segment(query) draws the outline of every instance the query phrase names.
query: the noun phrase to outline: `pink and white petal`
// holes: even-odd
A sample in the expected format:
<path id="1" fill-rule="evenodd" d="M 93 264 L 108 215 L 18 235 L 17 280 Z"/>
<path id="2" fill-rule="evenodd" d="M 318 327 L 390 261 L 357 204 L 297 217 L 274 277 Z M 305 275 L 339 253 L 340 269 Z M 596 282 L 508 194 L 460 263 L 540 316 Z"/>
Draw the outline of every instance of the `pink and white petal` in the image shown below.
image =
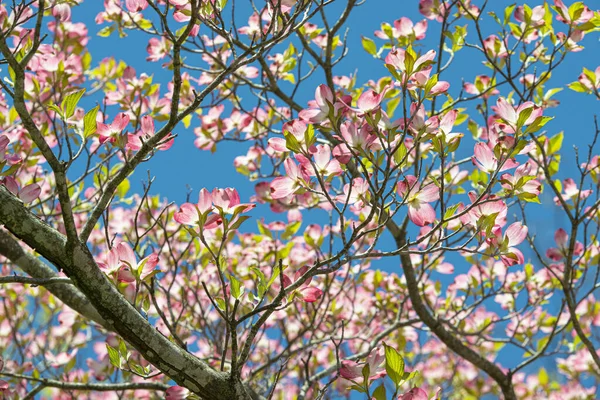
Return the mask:
<path id="1" fill-rule="evenodd" d="M 419 192 L 417 197 L 419 201 L 429 203 L 435 201 L 439 199 L 439 188 L 434 184 L 430 184 L 426 186 L 421 188 Z"/>
<path id="2" fill-rule="evenodd" d="M 362 371 L 363 365 L 362 365 L 350 360 L 343 360 L 339 373 L 344 379 L 353 380 L 357 378 L 362 377 Z"/>
<path id="3" fill-rule="evenodd" d="M 436 268 L 436 271 L 442 274 L 452 274 L 454 271 L 454 266 L 450 263 L 446 262 L 442 262 L 444 263 L 440 263 Z"/>
<path id="4" fill-rule="evenodd" d="M 511 247 L 520 244 L 527 236 L 528 228 L 520 222 L 515 222 L 508 227 L 505 232 L 505 235 L 508 239 L 508 246 Z"/>
<path id="5" fill-rule="evenodd" d="M 309 267 L 308 265 L 305 265 L 296 271 L 296 272 L 294 276 L 294 281 L 296 281 L 303 275 L 308 271 Z M 309 285 L 312 279 L 312 277 L 307 280 L 304 283 L 305 286 Z"/>
<path id="6" fill-rule="evenodd" d="M 286 197 L 292 194 L 296 191 L 297 187 L 296 182 L 291 179 L 287 177 L 277 177 L 272 181 L 270 186 L 271 192 L 271 197 L 274 199 L 281 199 Z"/>
<path id="7" fill-rule="evenodd" d="M 405 179 L 397 184 L 397 192 L 404 198 L 408 197 L 410 193 L 413 193 L 418 189 L 416 184 L 417 180 L 416 176 L 411 175 L 407 175 Z"/>
<path id="8" fill-rule="evenodd" d="M 563 259 L 564 258 L 564 254 L 559 249 L 555 248 L 551 248 L 546 251 L 546 256 L 549 258 L 554 261 L 559 261 Z"/>
<path id="9" fill-rule="evenodd" d="M 524 257 L 521 251 L 515 248 L 509 248 L 507 253 L 503 255 L 500 256 L 501 259 L 505 266 L 510 266 L 519 265 L 524 263 Z"/>
<path id="10" fill-rule="evenodd" d="M 166 395 L 165 399 L 168 400 L 185 400 L 191 392 L 189 390 L 183 387 L 179 386 L 172 386 L 167 389 L 165 393 Z"/>
<path id="11" fill-rule="evenodd" d="M 143 133 L 149 136 L 154 136 L 155 130 L 154 122 L 153 118 L 149 115 L 146 115 L 141 118 L 141 129 Z"/>
<path id="12" fill-rule="evenodd" d="M 497 165 L 497 161 L 491 149 L 484 143 L 477 143 L 474 148 L 475 161 L 477 161 L 473 163 L 481 170 L 488 173 L 494 171 Z"/>
<path id="13" fill-rule="evenodd" d="M 361 94 L 357 102 L 357 108 L 362 112 L 367 112 L 377 108 L 381 104 L 382 96 L 373 90 L 369 89 Z"/>
<path id="14" fill-rule="evenodd" d="M 427 203 L 421 203 L 416 205 L 411 204 L 408 208 L 408 215 L 410 220 L 416 225 L 421 227 L 429 224 L 435 221 L 436 215 L 435 211 L 431 205 Z"/>
<path id="15" fill-rule="evenodd" d="M 429 398 L 427 394 L 423 389 L 416 387 L 403 394 L 398 397 L 398 400 L 429 400 Z"/>
<path id="16" fill-rule="evenodd" d="M 207 218 L 203 227 L 203 229 L 213 229 L 217 227 L 222 224 L 223 221 L 221 216 L 218 214 L 210 214 Z"/>
<path id="17" fill-rule="evenodd" d="M 172 146 L 174 144 L 174 140 L 175 138 L 170 132 L 164 139 L 162 144 L 158 146 L 159 149 L 163 151 L 169 150 Z"/>
<path id="18" fill-rule="evenodd" d="M 130 245 L 125 242 L 121 242 L 116 246 L 118 253 L 120 261 L 126 264 L 131 268 L 135 268 L 137 265 L 137 259 Z"/>
<path id="19" fill-rule="evenodd" d="M 196 206 L 190 203 L 185 203 L 180 206 L 180 210 L 174 213 L 174 218 L 178 223 L 186 225 L 196 225 L 199 220 L 198 212 Z"/>
<path id="20" fill-rule="evenodd" d="M 285 139 L 281 138 L 272 138 L 268 140 L 268 143 L 269 147 L 278 152 L 287 152 L 288 150 L 287 148 Z"/>
<path id="21" fill-rule="evenodd" d="M 140 262 L 140 265 L 143 265 L 142 270 L 143 271 L 138 271 L 140 274 L 140 279 L 143 280 L 152 274 L 155 270 L 155 268 L 159 261 L 159 257 L 155 254 L 151 254 L 151 255 L 147 257 Z M 145 263 L 142 262 L 145 260 Z"/>
<path id="22" fill-rule="evenodd" d="M 500 97 L 497 101 L 497 109 L 498 115 L 508 123 L 512 125 L 516 124 L 518 117 L 516 112 L 513 106 L 504 98 Z"/>
<path id="23" fill-rule="evenodd" d="M 129 283 L 137 281 L 135 277 L 129 268 L 123 268 L 118 271 L 117 278 L 118 282 L 127 282 Z"/>
<path id="24" fill-rule="evenodd" d="M 129 122 L 130 118 L 128 114 L 121 112 L 115 117 L 111 126 L 114 130 L 121 131 L 126 127 Z"/>
<path id="25" fill-rule="evenodd" d="M 2 183 L 13 195 L 18 196 L 19 192 L 19 186 L 15 178 L 11 176 L 8 176 L 3 179 Z"/>
<path id="26" fill-rule="evenodd" d="M 315 287 L 306 287 L 302 289 L 301 289 L 299 293 L 304 301 L 310 303 L 315 302 L 320 299 L 323 293 L 324 292 L 320 289 Z"/>
<path id="27" fill-rule="evenodd" d="M 39 185 L 35 183 L 33 183 L 26 186 L 22 189 L 19 192 L 19 197 L 24 203 L 28 203 L 38 198 L 41 192 L 41 189 Z"/>
<path id="28" fill-rule="evenodd" d="M 568 239 L 568 235 L 566 231 L 562 228 L 559 228 L 555 233 L 554 238 L 556 243 L 560 249 L 565 249 L 567 244 Z"/>
<path id="29" fill-rule="evenodd" d="M 212 196 L 210 192 L 205 188 L 204 188 L 199 191 L 198 209 L 199 209 L 201 213 L 203 213 L 211 209 L 212 209 Z"/>
<path id="30" fill-rule="evenodd" d="M 331 90 L 327 85 L 322 84 L 317 87 L 315 91 L 315 100 L 320 109 L 328 113 L 329 108 L 329 104 L 332 104 L 334 99 L 333 94 Z"/>
<path id="31" fill-rule="evenodd" d="M 311 123 L 319 123 L 325 121 L 327 118 L 327 114 L 323 111 L 320 109 L 307 109 L 300 111 L 298 115 L 300 119 Z"/>
<path id="32" fill-rule="evenodd" d="M 458 112 L 455 110 L 451 110 L 444 115 L 440 122 L 439 128 L 446 134 L 448 134 L 451 132 L 456 120 Z"/>

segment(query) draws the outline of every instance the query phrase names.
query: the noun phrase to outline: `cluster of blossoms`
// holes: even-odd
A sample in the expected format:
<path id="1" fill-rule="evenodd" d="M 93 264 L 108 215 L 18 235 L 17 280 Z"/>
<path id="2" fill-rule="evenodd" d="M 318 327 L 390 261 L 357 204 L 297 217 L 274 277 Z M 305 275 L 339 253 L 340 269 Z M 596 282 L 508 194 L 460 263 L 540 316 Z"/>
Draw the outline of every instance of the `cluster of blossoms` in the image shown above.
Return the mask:
<path id="1" fill-rule="evenodd" d="M 0 7 L 1 49 L 9 67 L 0 96 L 0 184 L 7 203 L 50 231 L 69 245 L 81 245 L 78 257 L 90 256 L 87 272 L 97 273 L 100 296 L 77 277 L 77 268 L 33 270 L 47 261 L 66 262 L 39 243 L 35 252 L 6 251 L 36 238 L 19 237 L 16 225 L 0 212 L 0 298 L 0 398 L 32 397 L 44 383 L 43 397 L 66 398 L 63 381 L 75 388 L 67 396 L 84 396 L 83 385 L 125 379 L 133 390 L 125 393 L 115 385 L 114 396 L 147 399 L 164 390 L 167 399 L 193 398 L 191 375 L 212 369 L 253 390 L 264 390 L 257 382 L 269 382 L 269 395 L 284 398 L 317 398 L 327 388 L 333 397 L 355 390 L 371 398 L 407 400 L 513 395 L 525 399 L 589 399 L 597 395 L 599 311 L 596 293 L 600 247 L 597 235 L 600 156 L 591 154 L 580 166 L 581 179 L 560 175 L 562 133 L 551 136 L 541 129 L 550 121 L 559 88 L 547 88 L 554 70 L 568 53 L 583 51 L 584 38 L 600 27 L 600 14 L 580 2 L 508 6 L 501 17 L 471 1 L 419 0 L 420 21 L 401 16 L 362 40 L 364 50 L 390 73 L 360 86 L 356 76 L 334 76 L 332 68 L 305 108 L 295 100 L 296 89 L 318 68 L 335 66 L 334 54 L 345 53 L 346 43 L 326 21 L 320 28 L 308 1 L 274 0 L 248 12 L 248 22 L 226 31 L 218 26 L 226 1 L 148 0 L 106 0 L 96 19 L 102 37 L 137 29 L 148 33 L 147 60 L 175 77 L 161 87 L 159 73 L 143 72 L 113 58 L 91 61 L 87 26 L 72 20 L 79 1 L 47 1 L 44 14 L 37 3 Z M 150 181 L 142 194 L 129 194 L 131 171 L 175 144 L 176 122 L 193 132 L 195 148 L 214 152 L 226 140 L 250 144 L 233 162 L 236 170 L 256 183 L 254 196 L 244 204 L 236 188 L 201 189 L 197 201 L 175 205 L 150 193 Z M 530 204 L 545 200 L 567 215 L 566 226 L 548 231 L 555 241 L 542 249 L 535 239 L 545 234 L 529 219 Z M 462 87 L 450 86 L 445 70 L 465 46 L 480 54 L 490 72 L 467 78 Z M 600 67 L 584 70 L 568 88 L 600 99 Z M 185 378 L 172 374 L 153 343 L 162 342 L 165 355 L 194 367 Z M 440 52 L 422 49 L 435 21 L 443 23 Z M 104 303 L 106 292 L 115 296 L 112 303 L 139 319 L 133 327 Z M 500 34 L 481 34 L 480 17 L 492 16 L 501 26 Z M 548 355 L 556 363 L 556 372 L 523 370 Z M 245 222 L 269 208 L 280 219 L 260 218 L 254 230 Z M 40 36 L 33 24 L 36 15 L 49 19 Z M 31 275 L 30 285 L 18 284 L 17 267 Z M 99 94 L 96 108 L 84 107 L 86 97 Z M 286 46 L 274 45 L 293 33 L 299 38 Z M 256 105 L 241 96 L 256 92 Z M 310 74 L 300 73 L 311 56 Z M 394 239 L 392 247 L 381 237 L 389 233 Z M 512 350 L 519 360 L 505 360 Z M 526 68 L 514 69 L 517 58 Z M 525 243 L 536 251 L 524 254 Z M 523 223 L 511 213 L 521 211 Z M 39 40 L 46 32 L 53 40 Z M 13 68 L 23 58 L 28 64 Z"/>

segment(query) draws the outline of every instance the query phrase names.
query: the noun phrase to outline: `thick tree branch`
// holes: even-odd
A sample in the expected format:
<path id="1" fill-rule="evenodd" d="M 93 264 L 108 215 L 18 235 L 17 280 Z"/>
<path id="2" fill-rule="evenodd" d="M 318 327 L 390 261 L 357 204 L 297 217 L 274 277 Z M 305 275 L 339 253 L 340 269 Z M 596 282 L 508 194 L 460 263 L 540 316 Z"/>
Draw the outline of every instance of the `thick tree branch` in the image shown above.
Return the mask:
<path id="1" fill-rule="evenodd" d="M 415 271 L 409 253 L 405 252 L 400 255 L 402 267 L 407 284 L 408 293 L 414 310 L 419 317 L 444 344 L 457 354 L 481 370 L 487 373 L 500 387 L 504 396 L 505 400 L 517 400 L 512 383 L 510 374 L 506 374 L 496 365 L 463 343 L 460 339 L 453 335 L 445 329 L 441 322 L 431 315 L 422 299 Z M 407 243 L 407 236 L 406 227 L 408 219 L 406 219 L 404 224 L 401 228 L 393 221 L 389 219 L 386 224 L 395 241 L 398 248 L 406 247 Z"/>
<path id="2" fill-rule="evenodd" d="M 5 229 L 0 228 L 0 253 L 20 268 L 26 273 L 35 279 L 48 280 L 58 278 L 58 274 L 43 262 L 23 249 L 18 241 L 13 238 Z M 73 284 L 67 283 L 57 283 L 48 286 L 46 289 L 68 306 L 80 314 L 110 330 L 115 329 L 102 318 L 88 300 Z"/>
<path id="3" fill-rule="evenodd" d="M 166 384 L 158 382 L 140 382 L 118 383 L 95 383 L 73 382 L 67 382 L 44 378 L 36 378 L 32 376 L 7 372 L 0 372 L 0 375 L 12 378 L 21 379 L 34 382 L 38 382 L 43 386 L 57 388 L 65 390 L 94 391 L 114 391 L 137 390 L 143 390 L 166 391 L 170 386 Z"/>
<path id="4" fill-rule="evenodd" d="M 235 391 L 230 384 L 228 374 L 215 371 L 202 361 L 175 345 L 153 327 L 117 290 L 97 266 L 91 253 L 83 244 L 77 243 L 70 254 L 66 251 L 66 238 L 61 234 L 41 221 L 4 187 L 0 185 L 0 221 L 8 230 L 66 273 L 106 321 L 114 326 L 116 332 L 141 353 L 143 357 L 180 385 L 186 387 L 204 398 L 213 399 L 233 399 Z"/>

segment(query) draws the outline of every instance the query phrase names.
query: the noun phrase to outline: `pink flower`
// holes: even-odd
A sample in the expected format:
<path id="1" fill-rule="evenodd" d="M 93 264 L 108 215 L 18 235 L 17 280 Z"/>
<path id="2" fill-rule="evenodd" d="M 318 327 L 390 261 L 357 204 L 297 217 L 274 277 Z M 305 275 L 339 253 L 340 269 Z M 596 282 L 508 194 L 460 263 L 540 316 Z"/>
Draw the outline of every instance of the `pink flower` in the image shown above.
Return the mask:
<path id="1" fill-rule="evenodd" d="M 149 40 L 147 47 L 147 51 L 149 55 L 146 60 L 151 62 L 159 60 L 163 58 L 168 54 L 169 50 L 169 42 L 164 37 L 158 38 L 154 37 Z"/>
<path id="2" fill-rule="evenodd" d="M 467 214 L 460 217 L 461 222 L 466 225 L 470 225 L 476 227 L 479 220 L 494 214 L 497 214 L 495 223 L 498 225 L 503 225 L 507 214 L 507 207 L 505 203 L 494 195 L 486 196 L 478 200 L 479 198 L 475 192 L 469 192 L 468 196 L 470 197 L 471 203 L 476 205 L 471 208 Z"/>
<path id="3" fill-rule="evenodd" d="M 583 190 L 578 188 L 575 182 L 572 178 L 568 178 L 563 181 L 563 192 L 561 196 L 564 201 L 568 201 L 570 200 L 574 201 L 578 198 L 581 200 L 586 199 L 593 191 L 590 189 Z M 554 199 L 555 204 L 560 206 L 561 203 L 557 195 Z"/>
<path id="4" fill-rule="evenodd" d="M 405 63 L 405 50 L 398 48 L 394 47 L 388 54 L 385 60 L 386 64 L 393 66 L 397 70 L 403 72 L 403 73 L 407 71 Z M 418 57 L 412 66 L 411 73 L 414 73 L 418 71 L 435 59 L 436 53 L 434 50 L 431 50 L 419 57 Z"/>
<path id="5" fill-rule="evenodd" d="M 402 181 L 397 184 L 397 191 L 408 205 L 408 216 L 411 221 L 418 226 L 424 226 L 430 224 L 435 221 L 436 215 L 435 210 L 429 203 L 439 199 L 439 189 L 435 184 L 431 183 L 422 187 L 415 176 L 409 175 Z"/>
<path id="6" fill-rule="evenodd" d="M 589 90 L 600 89 L 600 66 L 598 66 L 594 72 L 588 71 L 587 70 L 588 74 L 584 73 L 581 74 L 578 79 L 580 83 L 584 86 Z"/>
<path id="7" fill-rule="evenodd" d="M 502 130 L 508 133 L 514 133 L 517 126 L 520 115 L 526 110 L 531 109 L 529 116 L 522 122 L 522 126 L 529 125 L 535 121 L 535 119 L 541 116 L 543 110 L 539 107 L 535 106 L 535 104 L 531 102 L 524 102 L 515 109 L 505 98 L 501 97 L 497 101 L 495 111 L 498 115 L 508 126 L 504 124 L 498 124 Z"/>
<path id="8" fill-rule="evenodd" d="M 144 10 L 148 5 L 147 0 L 126 0 L 126 6 L 129 12 L 135 13 Z"/>
<path id="9" fill-rule="evenodd" d="M 495 87 L 495 79 L 491 79 L 490 77 L 484 75 L 480 75 L 476 77 L 474 84 L 468 82 L 463 85 L 466 92 L 471 94 L 478 95 L 482 95 L 483 98 L 488 98 L 499 93 L 499 92 Z"/>
<path id="10" fill-rule="evenodd" d="M 52 8 L 52 13 L 55 18 L 59 21 L 61 22 L 68 21 L 71 19 L 71 9 L 68 3 L 63 3 L 61 4 L 55 4 Z"/>
<path id="11" fill-rule="evenodd" d="M 531 8 L 531 14 L 528 19 L 528 22 L 526 17 L 523 6 L 519 6 L 515 8 L 514 15 L 515 19 L 520 22 L 526 22 L 531 23 L 534 26 L 540 26 L 544 24 L 545 8 L 542 4 Z"/>
<path id="12" fill-rule="evenodd" d="M 232 188 L 221 189 L 217 188 L 212 191 L 212 197 L 213 205 L 224 213 L 227 214 L 236 214 L 248 212 L 256 206 L 252 203 L 241 203 L 239 195 L 236 189 Z"/>
<path id="13" fill-rule="evenodd" d="M 385 88 L 382 93 L 378 93 L 371 89 L 369 89 L 360 95 L 357 101 L 357 109 L 351 108 L 355 111 L 363 114 L 378 109 L 385 95 L 387 88 Z"/>
<path id="14" fill-rule="evenodd" d="M 261 26 L 260 19 L 259 15 L 255 12 L 248 18 L 248 26 L 245 26 L 238 29 L 238 33 L 253 37 L 256 35 L 260 34 L 261 30 Z"/>
<path id="15" fill-rule="evenodd" d="M 338 202 L 346 203 L 350 205 L 358 204 L 358 208 L 363 208 L 365 201 L 368 201 L 369 186 L 368 182 L 362 177 L 353 178 L 351 186 L 348 182 L 343 188 L 343 193 L 337 197 Z"/>
<path id="16" fill-rule="evenodd" d="M 516 194 L 522 195 L 526 198 L 533 198 L 538 196 L 541 192 L 541 185 L 539 181 L 535 180 L 531 173 L 532 166 L 530 161 L 516 168 L 514 176 L 507 173 L 501 176 L 501 185 L 508 190 L 514 190 Z"/>
<path id="17" fill-rule="evenodd" d="M 377 379 L 386 375 L 385 369 L 382 365 L 385 359 L 385 356 L 380 348 L 374 348 L 366 359 L 366 362 L 369 366 L 370 375 L 369 380 Z M 349 360 L 343 360 L 339 373 L 344 379 L 353 380 L 362 377 L 362 370 L 366 364 L 364 363 L 359 363 Z"/>
<path id="18" fill-rule="evenodd" d="M 567 233 L 564 229 L 560 228 L 555 232 L 554 238 L 558 248 L 549 248 L 546 253 L 547 257 L 555 261 L 560 261 L 564 259 L 568 253 L 569 247 L 569 237 Z M 582 242 L 576 241 L 573 251 L 573 255 L 578 256 L 582 254 L 584 249 Z"/>
<path id="19" fill-rule="evenodd" d="M 500 257 L 503 262 L 506 266 L 511 266 L 524 263 L 524 257 L 520 250 L 519 250 L 514 247 L 522 242 L 527 236 L 528 228 L 520 222 L 515 222 L 506 229 L 503 239 L 502 248 L 506 247 L 507 249 Z"/>
<path id="20" fill-rule="evenodd" d="M 308 158 L 300 154 L 296 155 L 297 160 L 299 161 L 303 169 L 311 176 L 315 176 L 320 175 L 324 177 L 339 175 L 343 173 L 338 160 L 334 158 L 331 158 L 331 150 L 329 146 L 325 145 L 317 145 L 315 151 L 313 152 L 314 166 L 313 165 Z"/>
<path id="21" fill-rule="evenodd" d="M 403 394 L 398 396 L 398 400 L 429 400 L 429 398 L 427 392 L 420 388 L 416 387 Z"/>
<path id="22" fill-rule="evenodd" d="M 508 54 L 505 43 L 501 40 L 495 35 L 491 35 L 483 41 L 483 45 L 485 50 L 489 57 L 494 58 L 498 57 L 499 58 L 504 58 L 508 56 Z"/>
<path id="23" fill-rule="evenodd" d="M 196 205 L 189 203 L 182 204 L 179 211 L 174 213 L 174 219 L 181 224 L 193 226 L 199 224 L 203 216 L 204 216 L 213 209 L 212 204 L 212 194 L 206 189 L 204 188 L 200 190 L 198 203 Z M 220 216 L 216 214 L 212 214 L 212 219 L 210 215 L 203 224 L 203 228 L 208 229 L 213 229 L 222 223 L 222 220 Z"/>
<path id="24" fill-rule="evenodd" d="M 135 151 L 139 151 L 143 143 L 147 141 L 155 135 L 155 131 L 154 120 L 150 115 L 146 115 L 141 118 L 141 132 L 134 134 L 128 134 L 128 142 L 126 146 L 129 150 Z M 170 132 L 164 139 L 157 147 L 160 150 L 167 150 L 173 145 L 174 139 L 173 135 Z"/>
<path id="25" fill-rule="evenodd" d="M 165 393 L 166 395 L 166 400 L 183 400 L 187 399 L 188 395 L 191 394 L 189 390 L 183 387 L 179 386 L 172 386 L 167 389 Z"/>
<path id="26" fill-rule="evenodd" d="M 445 2 L 441 0 L 419 0 L 419 9 L 420 13 L 430 20 L 435 19 L 439 22 L 442 22 L 444 15 L 448 12 Z"/>
<path id="27" fill-rule="evenodd" d="M 314 286 L 310 286 L 311 280 L 312 282 L 312 277 L 310 277 L 294 292 L 305 302 L 310 303 L 315 302 L 321 298 L 323 294 L 322 290 Z M 286 288 L 299 280 L 309 269 L 309 267 L 305 265 L 297 270 L 294 276 L 293 280 L 286 274 L 283 275 L 283 284 L 284 288 Z M 277 291 L 279 286 L 276 283 L 273 286 Z"/>
<path id="28" fill-rule="evenodd" d="M 307 288 L 300 289 L 299 294 L 304 302 L 309 302 L 307 303 L 315 302 L 322 297 L 323 292 L 321 289 L 314 287 L 305 287 Z"/>
<path id="29" fill-rule="evenodd" d="M 119 260 L 125 266 L 141 281 L 142 281 L 158 272 L 155 268 L 159 260 L 158 256 L 154 253 L 144 258 L 138 263 L 135 254 L 129 244 L 125 242 L 121 242 L 116 247 Z"/>
<path id="30" fill-rule="evenodd" d="M 340 163 L 345 164 L 351 160 L 353 156 L 350 150 L 351 149 L 360 154 L 374 146 L 377 138 L 376 135 L 372 134 L 367 124 L 359 128 L 354 122 L 346 121 L 340 126 L 340 131 L 343 141 L 333 149 L 333 154 Z"/>
<path id="31" fill-rule="evenodd" d="M 301 170 L 295 162 L 292 159 L 288 158 L 284 161 L 285 172 L 286 170 L 286 176 L 276 178 L 272 181 L 270 186 L 271 192 L 271 197 L 274 199 L 281 199 L 293 194 L 299 189 L 305 186 L 306 182 L 310 179 L 304 169 Z"/>
<path id="32" fill-rule="evenodd" d="M 11 193 L 23 201 L 23 203 L 29 203 L 38 198 L 41 192 L 41 189 L 39 185 L 35 183 L 30 184 L 22 188 L 20 188 L 18 183 L 13 176 L 6 176 L 0 183 L 4 185 Z"/>
<path id="33" fill-rule="evenodd" d="M 486 173 L 491 174 L 497 171 L 503 171 L 509 169 L 516 167 L 518 164 L 514 159 L 510 159 L 506 160 L 498 170 L 499 166 L 499 160 L 495 156 L 493 152 L 486 143 L 477 143 L 474 148 L 474 155 L 472 158 L 472 163 L 482 171 Z"/>
<path id="34" fill-rule="evenodd" d="M 376 36 L 382 39 L 398 39 L 404 37 L 409 37 L 414 35 L 416 40 L 420 40 L 425 38 L 425 34 L 427 30 L 427 21 L 423 20 L 415 24 L 409 18 L 405 17 L 401 17 L 400 19 L 394 21 L 392 28 L 391 26 L 392 37 L 388 37 L 385 32 L 379 30 L 375 32 L 375 36 Z M 389 24 L 384 24 L 389 27 Z"/>
<path id="35" fill-rule="evenodd" d="M 584 24 L 594 17 L 594 12 L 590 10 L 586 5 L 582 5 L 583 10 L 578 14 L 579 16 L 575 20 L 571 19 L 575 16 L 571 14 L 568 7 L 564 4 L 562 0 L 554 0 L 554 3 L 557 9 L 559 14 L 556 18 L 560 21 L 571 25 L 575 25 Z"/>
<path id="36" fill-rule="evenodd" d="M 333 94 L 327 85 L 322 84 L 317 87 L 315 94 L 315 100 L 313 104 L 316 105 L 316 108 L 312 107 L 309 109 L 303 110 L 299 113 L 299 117 L 304 120 L 311 123 L 320 123 L 327 120 L 330 112 L 333 106 L 334 100 Z"/>
<path id="37" fill-rule="evenodd" d="M 122 130 L 128 125 L 130 118 L 127 114 L 123 113 L 119 113 L 113 120 L 112 124 L 108 125 L 104 123 L 100 122 L 97 123 L 97 132 L 99 136 L 99 140 L 101 144 L 109 140 L 112 144 L 116 140 L 116 136 L 121 134 Z"/>

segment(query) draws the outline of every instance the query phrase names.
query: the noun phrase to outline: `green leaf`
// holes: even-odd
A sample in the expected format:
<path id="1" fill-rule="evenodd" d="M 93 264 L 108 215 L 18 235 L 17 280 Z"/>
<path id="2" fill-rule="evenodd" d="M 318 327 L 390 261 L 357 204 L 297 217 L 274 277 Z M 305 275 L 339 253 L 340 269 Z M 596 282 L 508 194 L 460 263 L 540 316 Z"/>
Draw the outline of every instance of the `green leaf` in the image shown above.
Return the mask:
<path id="1" fill-rule="evenodd" d="M 444 215 L 444 220 L 447 220 L 452 217 L 460 205 L 461 204 L 456 204 L 452 206 L 447 208 Z"/>
<path id="2" fill-rule="evenodd" d="M 243 293 L 243 290 L 241 282 L 236 278 L 232 275 L 230 275 L 230 279 L 231 291 L 232 296 L 237 299 L 240 299 Z"/>
<path id="3" fill-rule="evenodd" d="M 63 120 L 64 118 L 62 109 L 54 104 L 49 104 L 48 107 L 49 109 L 55 111 Z"/>
<path id="4" fill-rule="evenodd" d="M 386 391 L 384 384 L 382 384 L 379 386 L 373 391 L 372 396 L 377 400 L 387 400 L 387 396 Z"/>
<path id="5" fill-rule="evenodd" d="M 578 81 L 577 81 L 569 84 L 568 85 L 569 88 L 575 92 L 586 93 L 590 90 L 580 82 Z"/>
<path id="6" fill-rule="evenodd" d="M 519 114 L 517 121 L 517 127 L 522 127 L 531 115 L 533 111 L 533 107 L 528 107 L 530 108 L 523 109 Z"/>
<path id="7" fill-rule="evenodd" d="M 126 358 L 127 358 L 127 350 L 125 342 L 122 340 L 120 340 L 119 343 L 119 352 L 121 357 Z"/>
<path id="8" fill-rule="evenodd" d="M 553 117 L 545 116 L 541 116 L 537 118 L 536 118 L 531 125 L 529 125 L 525 131 L 526 134 L 538 132 L 537 131 L 547 124 L 547 122 L 548 122 L 553 119 Z"/>
<path id="9" fill-rule="evenodd" d="M 307 128 L 304 133 L 304 139 L 305 145 L 307 149 L 311 147 L 316 141 L 314 126 L 310 124 L 306 126 L 308 127 Z"/>
<path id="10" fill-rule="evenodd" d="M 130 188 L 130 183 L 128 179 L 125 179 L 118 185 L 116 193 L 121 199 L 125 197 L 127 193 Z"/>
<path id="11" fill-rule="evenodd" d="M 217 306 L 221 311 L 225 311 L 226 307 L 225 305 L 225 301 L 221 298 L 216 298 L 214 299 Z"/>
<path id="12" fill-rule="evenodd" d="M 508 24 L 509 20 L 510 22 L 510 17 L 513 12 L 513 11 L 516 6 L 516 4 L 512 4 L 512 5 L 507 6 L 504 11 L 504 25 Z"/>
<path id="13" fill-rule="evenodd" d="M 63 118 L 67 119 L 73 116 L 78 103 L 85 92 L 85 88 L 81 90 L 77 91 L 69 94 L 64 97 L 62 102 L 61 107 L 63 111 Z"/>
<path id="14" fill-rule="evenodd" d="M 386 371 L 388 375 L 392 380 L 396 386 L 399 386 L 403 379 L 405 363 L 403 357 L 393 348 L 389 346 L 384 343 L 385 353 L 386 367 Z"/>
<path id="15" fill-rule="evenodd" d="M 395 110 L 399 104 L 400 102 L 400 97 L 396 97 L 388 101 L 386 110 L 387 114 L 390 118 L 393 116 Z"/>
<path id="16" fill-rule="evenodd" d="M 111 347 L 110 345 L 106 344 L 110 362 L 113 366 L 119 369 L 121 369 L 121 359 L 119 353 L 119 351 L 115 348 Z"/>
<path id="17" fill-rule="evenodd" d="M 97 128 L 97 123 L 96 119 L 98 110 L 99 110 L 99 106 L 97 106 L 87 112 L 84 117 L 84 131 L 83 135 L 84 139 L 86 139 L 95 133 Z"/>
<path id="18" fill-rule="evenodd" d="M 285 132 L 284 135 L 286 141 L 286 145 L 287 149 L 296 153 L 300 153 L 301 149 L 300 144 L 294 135 L 288 132 Z"/>
<path id="19" fill-rule="evenodd" d="M 539 384 L 543 386 L 547 385 L 549 381 L 549 378 L 547 373 L 545 369 L 542 367 L 539 372 L 538 375 Z"/>
<path id="20" fill-rule="evenodd" d="M 377 47 L 374 41 L 371 39 L 363 36 L 362 39 L 362 45 L 366 52 L 372 55 L 372 56 L 376 56 L 377 52 Z"/>
<path id="21" fill-rule="evenodd" d="M 115 30 L 115 26 L 114 25 L 110 25 L 103 28 L 96 34 L 101 37 L 107 37 Z"/>
<path id="22" fill-rule="evenodd" d="M 561 148 L 563 142 L 564 134 L 562 131 L 554 136 L 550 139 L 549 144 L 548 154 L 553 154 L 558 152 Z"/>
<path id="23" fill-rule="evenodd" d="M 283 233 L 281 235 L 281 239 L 286 240 L 290 240 L 293 235 L 297 233 L 303 222 L 299 221 L 295 221 L 287 226 Z"/>

